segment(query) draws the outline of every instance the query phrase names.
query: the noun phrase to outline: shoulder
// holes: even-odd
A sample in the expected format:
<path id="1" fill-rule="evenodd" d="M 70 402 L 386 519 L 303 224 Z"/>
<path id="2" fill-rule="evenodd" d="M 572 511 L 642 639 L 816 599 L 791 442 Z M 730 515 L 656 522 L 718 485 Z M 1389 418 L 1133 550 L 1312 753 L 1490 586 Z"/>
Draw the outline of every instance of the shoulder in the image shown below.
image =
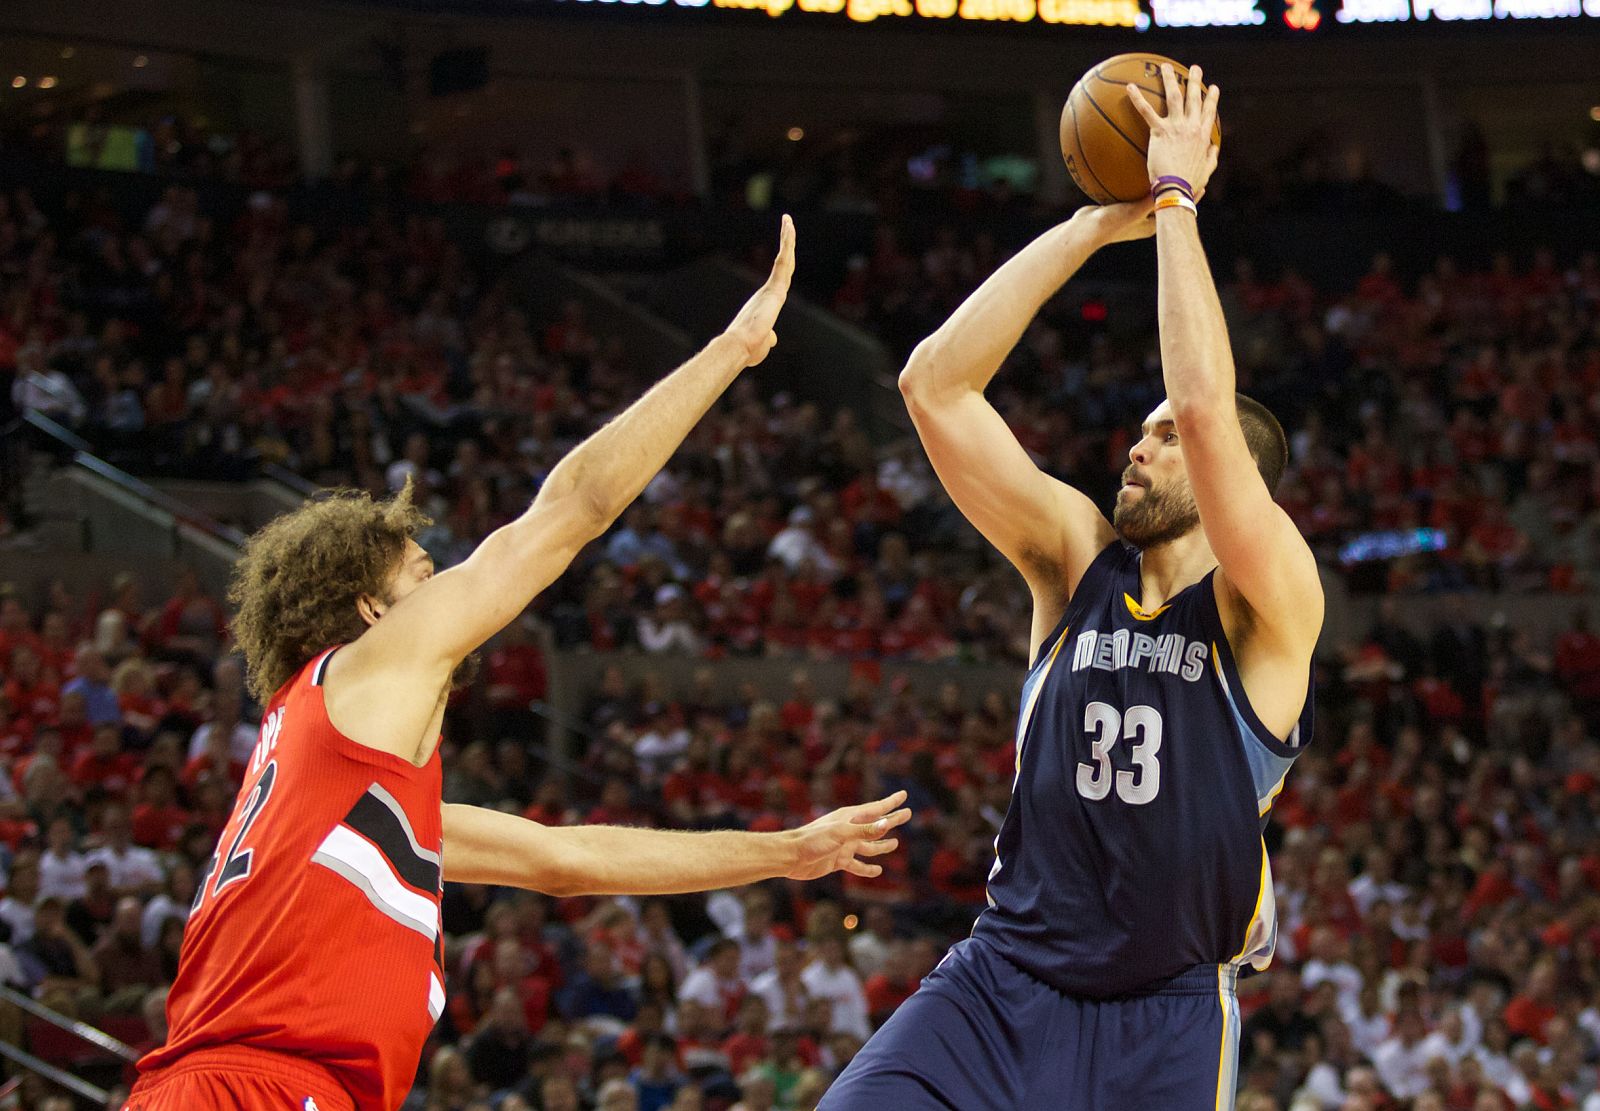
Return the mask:
<path id="1" fill-rule="evenodd" d="M 1212 577 L 1212 593 L 1223 632 L 1236 649 L 1242 649 L 1247 641 L 1258 644 L 1265 641 L 1274 652 L 1309 662 L 1321 633 L 1324 619 L 1325 600 L 1318 580 L 1315 589 L 1308 589 L 1305 594 L 1272 612 L 1262 612 L 1245 597 L 1220 565 Z"/>

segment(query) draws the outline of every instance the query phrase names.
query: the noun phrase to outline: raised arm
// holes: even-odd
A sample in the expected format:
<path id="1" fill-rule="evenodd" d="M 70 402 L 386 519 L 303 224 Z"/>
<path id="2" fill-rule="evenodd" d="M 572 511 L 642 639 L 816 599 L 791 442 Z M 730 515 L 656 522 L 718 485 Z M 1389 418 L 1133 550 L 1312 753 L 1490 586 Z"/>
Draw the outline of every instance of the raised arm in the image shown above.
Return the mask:
<path id="1" fill-rule="evenodd" d="M 795 232 L 785 215 L 779 252 L 767 282 L 754 294 L 724 332 L 558 463 L 525 514 L 487 537 L 466 561 L 423 582 L 391 607 L 379 599 L 370 603 L 371 626 L 357 641 L 335 655 L 328 676 L 328 707 L 335 724 L 358 742 L 411 759 L 425 743 L 445 685 L 461 660 L 505 626 L 635 499 L 729 384 L 746 368 L 760 363 L 776 342 L 773 326 L 787 295 L 794 266 Z"/>
<path id="2" fill-rule="evenodd" d="M 969 521 L 1024 575 L 1034 596 L 1034 649 L 1056 623 L 1087 564 L 1115 537 L 1111 524 L 1087 496 L 1039 470 L 983 392 L 1042 305 L 1105 243 L 1148 237 L 1153 229 L 1148 203 L 1083 209 L 1024 248 L 987 279 L 938 330 L 918 345 L 900 376 L 900 387 L 926 452 L 948 493 Z"/>
<path id="3" fill-rule="evenodd" d="M 665 895 L 737 886 L 774 878 L 814 879 L 841 869 L 866 877 L 879 875 L 881 867 L 864 859 L 893 851 L 899 842 L 884 835 L 910 819 L 911 811 L 898 808 L 907 795 L 902 791 L 877 801 L 837 810 L 799 829 L 770 833 L 731 831 L 683 832 L 604 826 L 548 827 L 508 814 L 470 806 L 446 805 L 443 809 L 443 869 L 447 881 L 528 888 L 557 896 L 633 894 Z"/>
<path id="4" fill-rule="evenodd" d="M 1277 503 L 1261 477 L 1241 430 L 1235 390 L 1235 372 L 1225 319 L 1200 239 L 1195 212 L 1179 205 L 1157 211 L 1158 309 L 1164 381 L 1205 536 L 1220 565 L 1225 588 L 1238 596 L 1250 612 L 1249 625 L 1270 631 L 1278 645 L 1309 657 L 1323 619 L 1323 597 L 1314 557 L 1295 525 Z M 1175 175 L 1201 191 L 1216 165 L 1217 149 L 1212 139 L 1220 90 L 1205 86 L 1199 66 L 1190 70 L 1185 91 L 1170 66 L 1161 66 L 1170 114 L 1160 117 L 1134 85 L 1128 93 L 1152 129 L 1148 155 L 1151 180 Z"/>

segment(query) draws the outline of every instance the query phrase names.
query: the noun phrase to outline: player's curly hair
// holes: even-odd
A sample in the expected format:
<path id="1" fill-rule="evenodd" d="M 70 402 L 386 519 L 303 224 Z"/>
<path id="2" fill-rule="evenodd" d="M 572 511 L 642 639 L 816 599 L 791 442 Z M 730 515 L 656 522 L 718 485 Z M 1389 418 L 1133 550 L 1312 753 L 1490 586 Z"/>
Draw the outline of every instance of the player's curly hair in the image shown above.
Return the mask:
<path id="1" fill-rule="evenodd" d="M 366 594 L 387 602 L 390 581 L 403 559 L 407 541 L 432 522 L 413 502 L 410 481 L 399 493 L 386 500 L 376 500 L 363 491 L 337 490 L 273 520 L 248 539 L 233 572 L 227 597 L 237 611 L 232 624 L 234 639 L 244 653 L 250 692 L 262 705 L 321 650 L 359 637 L 367 627 L 357 608 L 357 599 Z"/>

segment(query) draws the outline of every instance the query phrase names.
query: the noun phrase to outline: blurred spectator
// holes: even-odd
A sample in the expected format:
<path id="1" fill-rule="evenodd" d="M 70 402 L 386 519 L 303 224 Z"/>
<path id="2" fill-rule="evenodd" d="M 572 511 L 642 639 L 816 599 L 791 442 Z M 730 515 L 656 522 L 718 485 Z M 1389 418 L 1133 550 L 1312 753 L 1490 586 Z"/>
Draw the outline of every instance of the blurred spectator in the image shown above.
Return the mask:
<path id="1" fill-rule="evenodd" d="M 166 981 L 158 953 L 144 944 L 142 934 L 143 907 L 138 897 L 126 896 L 118 901 L 112 921 L 90 952 L 100 975 L 100 987 L 104 996 L 103 1004 L 107 1011 L 124 1011 L 136 1009 L 150 990 Z"/>

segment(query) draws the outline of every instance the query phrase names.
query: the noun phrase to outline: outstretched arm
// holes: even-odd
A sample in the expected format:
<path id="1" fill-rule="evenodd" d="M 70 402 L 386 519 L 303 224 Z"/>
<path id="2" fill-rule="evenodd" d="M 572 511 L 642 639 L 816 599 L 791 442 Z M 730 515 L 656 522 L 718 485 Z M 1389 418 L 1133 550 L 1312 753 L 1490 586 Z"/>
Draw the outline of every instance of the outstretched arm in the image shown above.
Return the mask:
<path id="1" fill-rule="evenodd" d="M 884 799 L 835 811 L 799 829 L 772 833 L 724 831 L 698 833 L 601 826 L 548 827 L 511 815 L 471 806 L 447 805 L 443 808 L 443 868 L 448 881 L 528 888 L 557 896 L 635 894 L 640 895 L 675 894 L 737 886 L 774 878 L 814 879 L 841 869 L 866 877 L 879 875 L 881 867 L 864 859 L 893 851 L 899 842 L 886 834 L 910 819 L 911 811 L 898 808 L 907 796 L 901 791 Z"/>
<path id="2" fill-rule="evenodd" d="M 546 586 L 562 572 L 585 545 L 602 534 L 655 475 L 724 390 L 746 368 L 760 363 L 776 342 L 773 325 L 786 298 L 794 266 L 795 233 L 791 220 L 784 216 L 780 250 L 769 277 L 722 334 L 562 460 L 553 470 L 530 507 L 520 518 L 490 534 L 464 563 L 428 579 L 391 607 L 374 603 L 377 619 L 359 639 L 334 657 L 328 683 L 329 712 L 339 727 L 358 742 L 411 760 L 434 716 L 442 688 L 459 662 L 512 620 Z"/>
<path id="3" fill-rule="evenodd" d="M 1274 501 L 1243 438 L 1236 401 L 1234 365 L 1224 316 L 1202 245 L 1194 211 L 1177 205 L 1157 211 L 1158 313 L 1164 380 L 1204 533 L 1221 567 L 1227 586 L 1246 603 L 1254 624 L 1278 635 L 1279 644 L 1310 653 L 1323 619 L 1322 591 L 1313 554 L 1289 517 Z M 1191 69 L 1185 90 L 1170 66 L 1162 65 L 1169 115 L 1159 117 L 1136 86 L 1129 86 L 1129 96 L 1151 127 L 1149 177 L 1177 176 L 1201 191 L 1216 165 L 1217 148 L 1212 139 L 1220 90 L 1205 87 L 1199 67 Z"/>
<path id="4" fill-rule="evenodd" d="M 1153 229 L 1146 203 L 1083 209 L 1027 246 L 988 278 L 937 331 L 918 345 L 900 376 L 900 387 L 929 458 L 949 494 L 968 520 L 1025 576 L 1035 598 L 1033 648 L 1056 623 L 1086 566 L 1115 537 L 1110 523 L 1086 495 L 1040 471 L 984 395 L 986 387 L 1042 305 L 1102 246 L 1110 242 L 1147 237 Z"/>

